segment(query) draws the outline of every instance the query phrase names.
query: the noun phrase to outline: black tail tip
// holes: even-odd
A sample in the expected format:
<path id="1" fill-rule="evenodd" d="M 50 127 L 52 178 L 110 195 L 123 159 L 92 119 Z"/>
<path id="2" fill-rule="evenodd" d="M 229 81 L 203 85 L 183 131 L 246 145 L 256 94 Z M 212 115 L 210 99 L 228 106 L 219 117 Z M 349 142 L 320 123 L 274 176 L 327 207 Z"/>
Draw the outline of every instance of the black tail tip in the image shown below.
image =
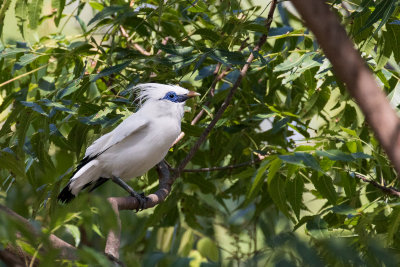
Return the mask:
<path id="1" fill-rule="evenodd" d="M 58 196 L 58 201 L 62 202 L 63 203 L 68 203 L 75 198 L 75 196 L 71 191 L 69 187 L 69 183 L 67 186 L 65 186 L 63 190 L 62 190 Z"/>

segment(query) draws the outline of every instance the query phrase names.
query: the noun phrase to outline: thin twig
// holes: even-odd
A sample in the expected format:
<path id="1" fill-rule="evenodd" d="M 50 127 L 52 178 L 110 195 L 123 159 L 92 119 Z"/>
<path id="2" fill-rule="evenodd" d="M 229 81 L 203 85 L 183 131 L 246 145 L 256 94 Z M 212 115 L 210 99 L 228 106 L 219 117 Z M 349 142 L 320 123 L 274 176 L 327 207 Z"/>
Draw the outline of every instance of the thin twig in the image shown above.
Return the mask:
<path id="1" fill-rule="evenodd" d="M 189 162 L 197 151 L 202 143 L 205 141 L 208 135 L 222 116 L 224 112 L 230 103 L 232 99 L 234 94 L 241 83 L 242 80 L 245 76 L 254 58 L 254 54 L 258 52 L 263 44 L 265 43 L 267 38 L 267 34 L 263 34 L 260 39 L 258 43 L 249 56 L 245 64 L 241 70 L 239 76 L 219 109 L 210 123 L 200 136 L 187 155 L 182 161 L 179 165 L 175 178 L 179 177 L 180 174 L 184 168 Z M 266 22 L 266 27 L 268 33 L 272 22 L 277 0 L 272 0 L 270 10 Z"/>
<path id="2" fill-rule="evenodd" d="M 261 159 L 259 158 L 255 158 L 254 160 L 248 161 L 241 163 L 233 165 L 224 166 L 220 167 L 200 168 L 196 169 L 185 169 L 181 171 L 183 172 L 208 172 L 212 171 L 231 170 L 237 168 L 253 165 L 256 163 L 261 161 Z M 172 169 L 175 171 L 177 171 L 177 169 Z"/>
<path id="3" fill-rule="evenodd" d="M 150 52 L 146 51 L 143 47 L 136 43 L 130 43 L 129 40 L 130 36 L 129 35 L 126 31 L 124 27 L 121 24 L 119 28 L 122 36 L 128 39 L 128 44 L 142 54 L 146 56 L 150 56 L 153 54 Z"/>
<path id="4" fill-rule="evenodd" d="M 356 173 L 354 173 L 355 177 L 359 178 L 361 180 L 370 184 L 384 192 L 384 193 L 395 196 L 400 197 L 400 191 L 399 191 L 392 187 L 389 187 L 382 185 L 375 181 L 369 179 L 363 175 Z"/>
<path id="5" fill-rule="evenodd" d="M 18 262 L 23 262 L 27 263 L 23 266 L 27 266 L 28 264 L 25 260 L 31 261 L 31 265 L 35 267 L 39 260 L 33 258 L 18 247 L 10 244 L 4 249 L 0 250 L 0 259 L 4 259 L 6 257 L 8 262 L 14 264 L 11 266 L 18 266 Z M 0 204 L 0 215 L 4 215 L 14 220 L 16 224 L 23 225 L 25 230 L 23 234 L 30 234 L 34 236 L 39 237 L 40 233 L 29 221 L 12 210 L 5 206 Z M 71 245 L 63 240 L 52 234 L 48 238 L 49 244 L 54 248 L 59 250 L 61 258 L 65 259 L 76 260 L 76 248 Z M 17 239 L 19 235 L 17 232 Z"/>
<path id="6" fill-rule="evenodd" d="M 229 66 L 218 75 L 219 71 L 221 70 L 222 64 L 218 62 L 214 71 L 214 77 L 215 77 L 210 87 L 209 93 L 211 97 L 214 97 L 215 90 L 217 83 L 223 79 L 229 72 L 231 70 L 231 66 Z M 194 118 L 191 122 L 191 125 L 195 125 L 200 119 L 203 115 L 205 111 L 206 110 L 202 109 L 200 111 Z M 185 135 L 186 134 L 182 131 L 178 137 L 177 137 L 172 146 L 173 146 L 181 140 L 182 140 Z M 239 49 L 239 52 L 243 50 L 247 46 L 247 42 L 249 38 L 248 36 L 242 43 Z M 211 100 L 208 100 L 204 105 L 204 106 L 209 107 L 210 103 L 211 105 Z"/>
<path id="7" fill-rule="evenodd" d="M 48 66 L 50 64 L 48 63 L 46 64 L 41 66 L 28 72 L 27 72 L 15 77 L 0 84 L 0 88 L 7 84 L 17 80 L 21 78 L 31 74 L 44 68 Z"/>

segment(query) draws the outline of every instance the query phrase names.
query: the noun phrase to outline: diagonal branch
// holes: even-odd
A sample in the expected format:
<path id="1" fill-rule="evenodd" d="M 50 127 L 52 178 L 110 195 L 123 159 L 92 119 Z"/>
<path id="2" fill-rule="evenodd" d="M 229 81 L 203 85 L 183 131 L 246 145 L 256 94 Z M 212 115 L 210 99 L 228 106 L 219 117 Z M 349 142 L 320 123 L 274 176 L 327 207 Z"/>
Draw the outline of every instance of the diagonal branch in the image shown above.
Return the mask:
<path id="1" fill-rule="evenodd" d="M 355 177 L 361 180 L 370 184 L 379 189 L 385 193 L 393 196 L 400 197 L 400 191 L 399 191 L 392 187 L 388 187 L 380 184 L 377 182 L 373 180 L 369 179 L 363 175 L 356 173 L 354 173 Z"/>
<path id="2" fill-rule="evenodd" d="M 26 253 L 20 248 L 10 244 L 4 249 L 0 249 L 0 258 L 6 262 L 11 266 L 17 266 L 21 264 L 21 262 L 24 263 L 28 260 L 31 262 L 32 256 Z M 49 237 L 49 241 L 50 245 L 54 248 L 59 249 L 60 255 L 63 259 L 68 259 L 72 260 L 76 259 L 76 248 L 56 236 L 52 234 Z M 5 206 L 0 204 L 0 214 L 3 214 L 13 219 L 17 223 L 22 225 L 28 232 L 34 236 L 38 237 L 40 233 L 32 225 L 28 220 L 16 213 L 12 210 Z M 35 259 L 33 263 L 36 266 L 38 263 Z"/>
<path id="3" fill-rule="evenodd" d="M 252 165 L 261 161 L 263 159 L 259 158 L 255 158 L 254 160 L 243 162 L 238 164 L 225 166 L 217 167 L 204 168 L 192 169 L 183 169 L 182 172 L 192 172 L 190 173 L 199 172 L 209 172 L 213 171 L 230 170 L 247 166 Z"/>
<path id="4" fill-rule="evenodd" d="M 363 113 L 368 124 L 372 129 L 381 145 L 394 167 L 400 180 L 400 121 L 383 91 L 378 85 L 374 77 L 359 53 L 354 47 L 354 43 L 349 39 L 344 28 L 340 23 L 336 16 L 325 2 L 320 0 L 292 0 L 293 4 L 301 15 L 307 25 L 315 35 L 326 56 L 330 61 L 339 80 L 345 83 L 348 91 L 353 96 Z"/>
<path id="5" fill-rule="evenodd" d="M 175 179 L 180 176 L 181 173 L 185 167 L 193 157 L 199 148 L 201 144 L 205 141 L 207 137 L 216 124 L 221 118 L 224 112 L 230 103 L 237 89 L 240 85 L 242 80 L 245 76 L 254 58 L 254 54 L 258 52 L 263 44 L 265 43 L 267 38 L 267 34 L 263 34 L 260 38 L 258 43 L 250 54 L 245 64 L 241 70 L 239 76 L 219 109 L 210 123 L 200 136 L 187 155 L 178 166 L 178 170 L 176 174 Z M 277 0 L 272 0 L 270 10 L 266 22 L 266 31 L 268 32 L 270 28 L 273 19 L 273 15 L 277 4 Z"/>

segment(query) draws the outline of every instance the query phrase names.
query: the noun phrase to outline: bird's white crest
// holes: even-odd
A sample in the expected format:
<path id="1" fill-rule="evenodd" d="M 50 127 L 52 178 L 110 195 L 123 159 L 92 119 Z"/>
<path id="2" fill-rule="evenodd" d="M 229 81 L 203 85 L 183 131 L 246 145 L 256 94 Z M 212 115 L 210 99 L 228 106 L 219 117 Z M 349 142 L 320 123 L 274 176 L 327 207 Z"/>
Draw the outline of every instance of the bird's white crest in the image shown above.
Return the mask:
<path id="1" fill-rule="evenodd" d="M 143 83 L 145 84 L 140 84 L 134 87 L 132 90 L 137 93 L 137 98 L 134 100 L 138 102 L 139 106 L 143 106 L 141 105 L 148 100 L 156 100 L 160 99 L 164 97 L 167 92 L 173 91 L 178 94 L 187 94 L 189 91 L 186 89 L 176 85 L 169 85 L 154 83 Z"/>

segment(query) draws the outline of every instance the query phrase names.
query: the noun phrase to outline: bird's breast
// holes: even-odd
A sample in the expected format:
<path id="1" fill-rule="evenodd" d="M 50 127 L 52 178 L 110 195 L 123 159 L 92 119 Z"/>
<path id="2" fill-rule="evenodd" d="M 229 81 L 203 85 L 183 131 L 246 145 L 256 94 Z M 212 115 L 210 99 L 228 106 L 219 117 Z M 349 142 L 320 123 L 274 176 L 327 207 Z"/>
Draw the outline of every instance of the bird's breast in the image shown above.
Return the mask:
<path id="1" fill-rule="evenodd" d="M 166 155 L 172 144 L 180 133 L 180 120 L 178 124 L 172 120 L 154 120 L 149 123 L 147 127 L 139 132 L 125 138 L 124 141 L 114 146 L 101 156 L 105 169 L 112 170 L 112 172 L 108 175 L 114 175 L 126 180 L 142 175 L 162 160 Z"/>

